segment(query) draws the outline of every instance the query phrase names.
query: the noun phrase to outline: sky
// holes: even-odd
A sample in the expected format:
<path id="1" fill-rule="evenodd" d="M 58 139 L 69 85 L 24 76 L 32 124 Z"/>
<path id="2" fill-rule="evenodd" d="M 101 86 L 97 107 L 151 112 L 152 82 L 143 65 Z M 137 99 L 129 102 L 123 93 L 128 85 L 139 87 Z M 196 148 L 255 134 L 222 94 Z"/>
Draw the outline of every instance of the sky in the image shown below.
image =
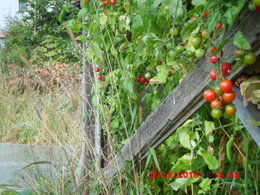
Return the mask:
<path id="1" fill-rule="evenodd" d="M 0 0 L 0 29 L 2 29 L 3 28 L 5 24 L 5 20 L 6 16 L 16 16 L 17 13 L 19 9 L 19 0 Z"/>

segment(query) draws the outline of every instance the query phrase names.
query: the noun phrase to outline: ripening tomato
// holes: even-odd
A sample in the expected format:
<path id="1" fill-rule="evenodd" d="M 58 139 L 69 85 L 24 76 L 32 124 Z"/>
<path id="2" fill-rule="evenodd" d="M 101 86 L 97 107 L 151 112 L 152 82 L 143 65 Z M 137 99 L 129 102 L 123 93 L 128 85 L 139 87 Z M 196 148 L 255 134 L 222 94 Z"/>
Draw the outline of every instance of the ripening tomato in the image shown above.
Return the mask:
<path id="1" fill-rule="evenodd" d="M 240 50 L 236 50 L 235 52 L 235 56 L 240 56 L 244 54 L 244 52 Z"/>
<path id="2" fill-rule="evenodd" d="M 223 23 L 220 21 L 219 21 L 217 26 L 217 30 L 221 30 L 223 26 Z"/>
<path id="3" fill-rule="evenodd" d="M 233 83 L 229 80 L 223 80 L 225 81 L 221 81 L 220 84 L 220 89 L 224 92 L 231 92 L 233 88 Z"/>
<path id="4" fill-rule="evenodd" d="M 190 19 L 194 20 L 197 20 L 197 17 L 193 17 Z"/>
<path id="5" fill-rule="evenodd" d="M 215 64 L 220 61 L 220 60 L 217 55 L 214 55 L 209 58 L 211 63 Z"/>
<path id="6" fill-rule="evenodd" d="M 111 0 L 110 3 L 111 5 L 115 5 L 116 4 L 116 0 Z"/>
<path id="7" fill-rule="evenodd" d="M 157 64 L 158 65 L 162 65 L 164 63 L 162 61 L 158 61 Z"/>
<path id="8" fill-rule="evenodd" d="M 228 115 L 232 115 L 236 113 L 236 107 L 232 104 L 230 104 L 226 106 L 225 109 L 225 113 Z"/>
<path id="9" fill-rule="evenodd" d="M 234 101 L 236 97 L 236 93 L 233 91 L 229 92 L 224 92 L 222 96 L 225 102 L 230 102 Z"/>
<path id="10" fill-rule="evenodd" d="M 223 77 L 226 77 L 229 73 L 232 68 L 231 64 L 227 63 L 223 63 L 222 66 Z"/>
<path id="11" fill-rule="evenodd" d="M 223 102 L 217 99 L 216 99 L 212 101 L 211 104 L 211 108 L 213 109 L 218 108 L 222 108 L 223 106 Z"/>
<path id="12" fill-rule="evenodd" d="M 108 2 L 110 1 L 106 0 L 102 2 L 105 4 L 103 5 L 108 5 L 110 3 Z"/>
<path id="13" fill-rule="evenodd" d="M 217 80 L 217 78 L 216 69 L 214 69 L 210 71 L 210 75 L 209 75 L 212 80 Z"/>
<path id="14" fill-rule="evenodd" d="M 217 119 L 221 118 L 221 117 L 223 114 L 222 110 L 218 108 L 216 108 L 212 110 L 211 113 L 212 117 Z"/>
<path id="15" fill-rule="evenodd" d="M 95 70 L 95 72 L 100 72 L 100 68 L 98 67 L 96 67 Z"/>
<path id="16" fill-rule="evenodd" d="M 215 91 L 211 89 L 204 91 L 204 98 L 208 101 L 212 101 L 216 99 L 217 97 L 217 95 Z"/>
<path id="17" fill-rule="evenodd" d="M 100 80 L 104 79 L 103 78 L 103 76 L 102 75 L 98 75 L 97 79 Z"/>
<path id="18" fill-rule="evenodd" d="M 255 63 L 256 61 L 256 55 L 253 53 L 250 53 L 246 54 L 244 58 L 244 62 L 249 65 L 251 65 Z"/>
<path id="19" fill-rule="evenodd" d="M 205 38 L 208 38 L 209 36 L 209 32 L 208 34 L 207 30 L 202 30 L 201 32 L 201 36 Z"/>
<path id="20" fill-rule="evenodd" d="M 207 12 L 206 11 L 203 15 L 204 18 L 208 17 L 209 13 Z"/>

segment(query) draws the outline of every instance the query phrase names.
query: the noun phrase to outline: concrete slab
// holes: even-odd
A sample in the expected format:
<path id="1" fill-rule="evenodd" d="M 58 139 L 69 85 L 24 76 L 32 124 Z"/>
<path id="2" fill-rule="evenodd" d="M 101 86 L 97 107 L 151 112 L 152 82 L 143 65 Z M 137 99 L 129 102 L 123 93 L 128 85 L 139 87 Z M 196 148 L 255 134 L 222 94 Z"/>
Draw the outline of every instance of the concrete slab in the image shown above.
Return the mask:
<path id="1" fill-rule="evenodd" d="M 2 184 L 13 185 L 17 185 L 25 188 L 28 184 L 26 180 L 28 179 L 32 181 L 34 178 L 32 177 L 42 176 L 46 177 L 55 178 L 59 174 L 57 170 L 62 167 L 66 167 L 68 164 L 68 159 L 66 159 L 65 150 L 67 151 L 68 156 L 72 157 L 74 153 L 73 147 L 49 146 L 32 145 L 14 144 L 0 144 L 0 190 Z M 24 169 L 22 169 L 29 165 L 30 166 Z"/>

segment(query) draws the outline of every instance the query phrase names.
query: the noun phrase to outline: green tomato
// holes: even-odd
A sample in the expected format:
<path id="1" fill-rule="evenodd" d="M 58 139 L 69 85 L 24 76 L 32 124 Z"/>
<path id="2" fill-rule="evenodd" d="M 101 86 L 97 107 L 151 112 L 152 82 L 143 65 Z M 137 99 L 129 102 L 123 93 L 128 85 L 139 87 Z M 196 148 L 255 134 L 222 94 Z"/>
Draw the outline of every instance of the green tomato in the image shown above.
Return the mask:
<path id="1" fill-rule="evenodd" d="M 216 86 L 214 89 L 217 95 L 219 95 L 223 94 L 223 92 L 220 88 L 219 86 Z"/>
<path id="2" fill-rule="evenodd" d="M 211 116 L 214 118 L 218 119 L 222 117 L 223 113 L 221 109 L 217 108 L 213 109 L 211 112 Z"/>
<path id="3" fill-rule="evenodd" d="M 193 37 L 191 40 L 191 44 L 196 48 L 197 47 L 201 44 L 201 38 L 199 37 Z"/>
<path id="4" fill-rule="evenodd" d="M 147 79 L 151 79 L 152 78 L 152 74 L 149 72 L 145 74 L 145 78 Z"/>
<path id="5" fill-rule="evenodd" d="M 192 50 L 187 50 L 186 53 L 187 56 L 190 57 L 194 56 L 194 52 L 190 51 Z"/>
<path id="6" fill-rule="evenodd" d="M 248 4 L 248 9 L 252 11 L 256 10 L 256 4 L 255 4 L 251 2 Z"/>
<path id="7" fill-rule="evenodd" d="M 244 58 L 244 62 L 249 65 L 251 65 L 255 63 L 256 61 L 256 55 L 253 53 L 250 53 L 246 54 Z"/>
<path id="8" fill-rule="evenodd" d="M 260 6 L 260 0 L 253 0 L 253 2 L 256 6 Z"/>
<path id="9" fill-rule="evenodd" d="M 203 30 L 201 33 L 201 36 L 205 38 L 208 38 L 209 36 L 209 32 L 208 34 L 207 30 Z"/>
<path id="10" fill-rule="evenodd" d="M 205 52 L 205 50 L 200 48 L 196 50 L 195 53 L 196 58 L 201 59 L 203 56 L 204 58 Z"/>
<path id="11" fill-rule="evenodd" d="M 170 52 L 169 50 L 168 56 L 171 58 L 175 58 L 177 56 L 177 52 L 173 50 L 171 50 Z"/>
<path id="12" fill-rule="evenodd" d="M 179 34 L 179 29 L 175 27 L 173 28 L 171 28 L 170 31 L 171 35 L 174 36 L 178 36 Z"/>
<path id="13" fill-rule="evenodd" d="M 134 93 L 132 94 L 130 95 L 132 96 L 130 96 L 132 100 L 137 100 L 138 98 L 138 96 Z"/>
<path id="14" fill-rule="evenodd" d="M 154 95 L 156 95 L 160 93 L 158 92 L 160 91 L 156 90 L 154 91 Z"/>
<path id="15" fill-rule="evenodd" d="M 181 53 L 184 49 L 184 47 L 182 46 L 177 46 L 176 48 L 176 52 L 179 53 Z"/>

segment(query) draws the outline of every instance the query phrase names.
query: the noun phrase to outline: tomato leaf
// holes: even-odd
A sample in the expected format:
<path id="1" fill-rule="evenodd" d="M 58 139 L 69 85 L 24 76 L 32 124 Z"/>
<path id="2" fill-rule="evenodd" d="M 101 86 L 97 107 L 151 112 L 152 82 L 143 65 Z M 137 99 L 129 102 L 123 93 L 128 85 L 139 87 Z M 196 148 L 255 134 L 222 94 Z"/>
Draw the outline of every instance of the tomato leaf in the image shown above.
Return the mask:
<path id="1" fill-rule="evenodd" d="M 211 22 L 208 23 L 208 31 L 209 33 L 213 32 L 213 31 L 216 27 L 217 24 L 220 20 L 222 16 L 221 16 L 220 12 L 216 12 L 211 15 L 209 15 L 209 19 L 207 19 Z"/>
<path id="2" fill-rule="evenodd" d="M 143 20 L 141 16 L 142 15 L 137 15 L 133 18 L 132 29 L 134 30 L 138 28 L 143 26 Z"/>
<path id="3" fill-rule="evenodd" d="M 215 156 L 214 156 L 206 150 L 200 147 L 197 153 L 197 154 L 202 156 L 205 162 L 208 166 L 208 167 L 210 170 L 214 170 L 218 168 L 219 167 L 219 163 Z"/>
<path id="4" fill-rule="evenodd" d="M 206 6 L 208 2 L 207 0 L 192 0 L 192 4 L 196 6 L 202 5 Z"/>
<path id="5" fill-rule="evenodd" d="M 235 35 L 233 40 L 233 44 L 237 47 L 241 49 L 250 50 L 251 48 L 251 47 L 248 41 L 242 33 L 243 32 L 238 31 Z"/>
<path id="6" fill-rule="evenodd" d="M 195 21 L 191 21 L 186 23 L 185 24 L 181 31 L 181 36 L 183 41 L 186 41 L 189 37 L 192 32 L 197 28 L 198 23 Z"/>
<path id="7" fill-rule="evenodd" d="M 189 178 L 177 178 L 174 182 L 170 183 L 170 185 L 174 191 L 177 191 L 179 189 L 183 188 L 183 187 L 191 185 L 191 184 L 196 182 L 201 178 L 197 177 L 199 178 L 193 178 L 187 177 Z"/>

